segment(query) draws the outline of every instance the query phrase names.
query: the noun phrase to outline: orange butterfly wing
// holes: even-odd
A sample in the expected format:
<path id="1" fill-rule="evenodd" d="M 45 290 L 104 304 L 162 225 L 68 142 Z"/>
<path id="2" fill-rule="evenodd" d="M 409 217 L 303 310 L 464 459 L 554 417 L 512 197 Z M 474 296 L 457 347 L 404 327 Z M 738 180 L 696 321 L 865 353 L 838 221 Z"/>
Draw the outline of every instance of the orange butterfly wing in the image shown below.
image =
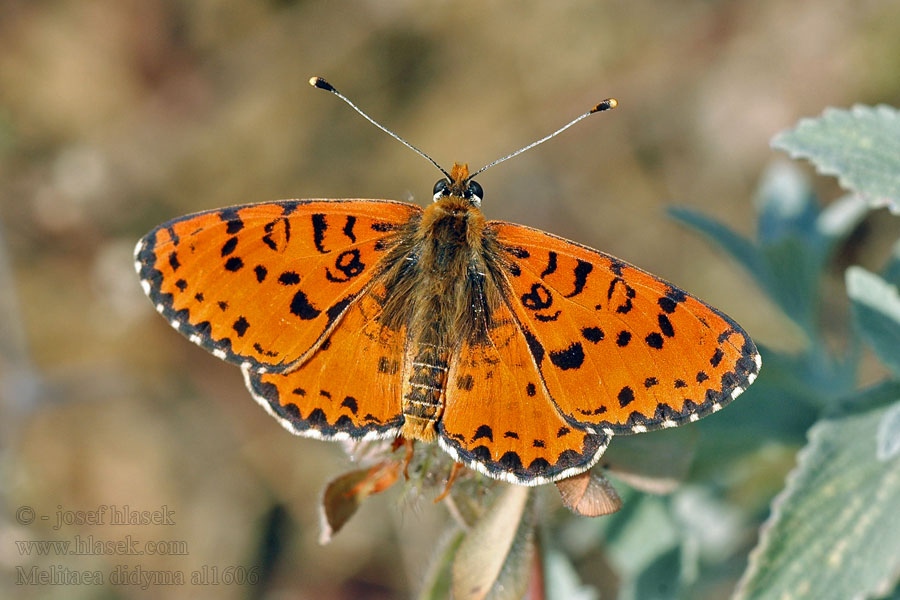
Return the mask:
<path id="1" fill-rule="evenodd" d="M 245 381 L 252 397 L 294 434 L 322 439 L 368 439 L 394 437 L 403 422 L 400 403 L 402 382 L 399 375 L 406 337 L 406 330 L 392 331 L 377 322 L 385 291 L 383 285 L 376 283 L 371 290 L 365 293 L 347 310 L 340 323 L 309 359 L 295 370 L 285 374 L 257 372 L 244 368 Z"/>
<path id="2" fill-rule="evenodd" d="M 175 219 L 157 227 L 138 242 L 135 253 L 136 267 L 144 289 L 160 313 L 181 333 L 220 358 L 255 371 L 286 372 L 305 360 L 324 340 L 350 306 L 371 281 L 381 257 L 391 246 L 392 233 L 422 211 L 413 204 L 379 200 L 290 200 L 208 211 Z"/>
<path id="3" fill-rule="evenodd" d="M 762 363 L 752 339 L 729 317 L 670 284 L 613 257 L 538 230 L 493 220 L 489 224 L 508 259 L 504 272 L 511 292 L 507 302 L 527 340 L 527 347 L 540 372 L 541 382 L 568 423 L 596 432 L 629 433 L 679 425 L 718 410 L 752 384 Z"/>
<path id="4" fill-rule="evenodd" d="M 502 306 L 492 314 L 488 344 L 465 344 L 451 363 L 447 381 L 444 414 L 438 426 L 440 444 L 455 460 L 492 477 L 523 485 L 537 485 L 571 476 L 590 468 L 606 449 L 610 436 L 603 433 L 591 433 L 567 422 L 556 408 L 541 381 L 541 375 L 532 358 L 525 338 L 508 307 Z"/>

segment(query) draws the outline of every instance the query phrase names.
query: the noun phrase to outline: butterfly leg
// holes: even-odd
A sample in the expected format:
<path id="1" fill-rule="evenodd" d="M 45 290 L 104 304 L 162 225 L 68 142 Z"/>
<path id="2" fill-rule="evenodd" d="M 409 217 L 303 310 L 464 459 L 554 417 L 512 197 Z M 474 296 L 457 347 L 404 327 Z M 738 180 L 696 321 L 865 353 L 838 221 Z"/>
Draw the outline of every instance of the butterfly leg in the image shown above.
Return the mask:
<path id="1" fill-rule="evenodd" d="M 455 462 L 449 475 L 447 482 L 443 491 L 434 499 L 434 503 L 437 503 L 444 499 L 449 493 L 459 473 L 465 465 L 459 462 Z"/>
<path id="2" fill-rule="evenodd" d="M 409 480 L 408 469 L 413 457 L 414 447 L 414 440 L 407 438 L 402 438 L 404 444 L 406 448 L 406 454 L 403 463 L 403 472 L 405 480 Z"/>

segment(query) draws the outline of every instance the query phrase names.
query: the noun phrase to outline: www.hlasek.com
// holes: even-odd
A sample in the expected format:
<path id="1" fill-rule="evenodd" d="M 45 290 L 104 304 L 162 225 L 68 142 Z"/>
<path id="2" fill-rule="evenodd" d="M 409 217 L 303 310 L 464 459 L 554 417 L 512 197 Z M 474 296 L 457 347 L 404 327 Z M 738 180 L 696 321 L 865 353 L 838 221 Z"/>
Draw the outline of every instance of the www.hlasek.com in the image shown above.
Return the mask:
<path id="1" fill-rule="evenodd" d="M 260 578 L 259 567 L 230 566 L 222 568 L 217 566 L 205 565 L 198 569 L 188 572 L 180 570 L 148 570 L 139 565 L 130 566 L 123 564 L 118 565 L 106 572 L 99 570 L 79 570 L 56 564 L 45 568 L 16 566 L 16 581 L 17 585 L 89 585 L 138 586 L 145 590 L 152 586 L 193 585 L 199 586 L 214 585 L 256 585 Z"/>
<path id="2" fill-rule="evenodd" d="M 70 540 L 16 540 L 16 544 L 19 555 L 24 556 L 100 555 L 130 555 L 134 556 L 151 555 L 189 555 L 188 546 L 186 540 L 152 540 L 142 541 L 127 535 L 120 539 L 112 540 L 96 538 L 92 535 L 82 536 L 77 534 Z"/>

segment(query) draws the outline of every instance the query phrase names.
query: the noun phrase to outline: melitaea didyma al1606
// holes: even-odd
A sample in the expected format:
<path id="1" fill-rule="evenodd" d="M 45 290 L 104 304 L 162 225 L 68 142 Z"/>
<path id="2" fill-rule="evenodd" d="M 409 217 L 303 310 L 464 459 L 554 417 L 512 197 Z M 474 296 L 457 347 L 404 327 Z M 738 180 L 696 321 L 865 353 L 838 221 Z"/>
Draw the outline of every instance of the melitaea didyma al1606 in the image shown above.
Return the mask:
<path id="1" fill-rule="evenodd" d="M 449 174 L 421 152 L 447 176 L 434 186 L 433 202 L 426 208 L 387 200 L 286 200 L 214 210 L 177 218 L 155 228 L 136 245 L 136 266 L 144 290 L 174 328 L 221 359 L 241 366 L 251 395 L 293 434 L 329 440 L 396 438 L 438 443 L 454 460 L 491 477 L 522 485 L 538 485 L 580 474 L 596 464 L 613 436 L 676 426 L 719 410 L 753 383 L 762 363 L 751 338 L 729 317 L 669 283 L 612 256 L 529 227 L 485 219 L 480 209 L 483 191 L 465 165 L 455 164 Z M 592 114 L 616 106 L 610 98 L 555 133 Z M 356 106 L 318 77 L 310 82 Z"/>

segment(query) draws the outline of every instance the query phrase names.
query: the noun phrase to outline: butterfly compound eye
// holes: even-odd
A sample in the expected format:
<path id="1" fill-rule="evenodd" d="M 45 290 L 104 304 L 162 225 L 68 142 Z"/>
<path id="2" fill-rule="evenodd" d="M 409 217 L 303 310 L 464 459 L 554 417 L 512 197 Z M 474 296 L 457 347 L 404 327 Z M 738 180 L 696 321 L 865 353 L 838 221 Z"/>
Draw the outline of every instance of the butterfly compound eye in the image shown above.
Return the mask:
<path id="1" fill-rule="evenodd" d="M 440 197 L 448 194 L 450 187 L 449 181 L 445 179 L 441 179 L 435 183 L 433 190 L 433 194 L 435 201 Z"/>
<path id="2" fill-rule="evenodd" d="M 484 193 L 483 189 L 481 185 L 475 181 L 469 181 L 466 192 L 466 198 L 480 205 L 481 200 L 483 199 Z"/>

